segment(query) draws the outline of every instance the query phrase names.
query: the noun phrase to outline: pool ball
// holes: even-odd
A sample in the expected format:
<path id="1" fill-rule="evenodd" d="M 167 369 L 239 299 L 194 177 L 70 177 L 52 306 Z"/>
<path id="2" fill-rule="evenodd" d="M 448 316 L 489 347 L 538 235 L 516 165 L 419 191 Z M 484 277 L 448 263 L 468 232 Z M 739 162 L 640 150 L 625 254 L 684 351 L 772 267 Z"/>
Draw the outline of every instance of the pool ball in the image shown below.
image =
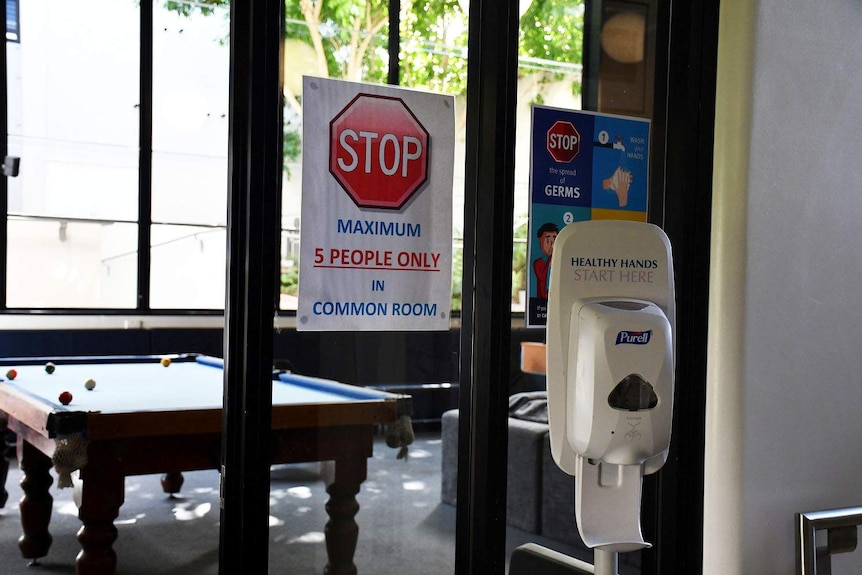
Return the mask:
<path id="1" fill-rule="evenodd" d="M 7 371 L 6 375 L 7 379 L 12 380 L 14 380 L 17 376 L 17 371 L 13 369 L 11 369 Z"/>
<path id="2" fill-rule="evenodd" d="M 96 385 L 96 383 L 94 379 L 87 379 L 85 383 L 84 384 L 85 388 L 90 391 L 94 389 Z"/>
<path id="3" fill-rule="evenodd" d="M 162 358 L 160 363 L 161 363 L 162 366 L 167 367 L 171 365 L 171 361 L 170 358 L 164 357 L 166 358 Z"/>
<path id="4" fill-rule="evenodd" d="M 52 374 L 55 370 L 56 366 L 52 362 L 48 362 L 45 366 L 45 370 L 48 374 Z"/>
<path id="5" fill-rule="evenodd" d="M 59 400 L 63 405 L 67 405 L 72 401 L 73 397 L 71 393 L 67 391 L 63 391 L 59 396 Z"/>

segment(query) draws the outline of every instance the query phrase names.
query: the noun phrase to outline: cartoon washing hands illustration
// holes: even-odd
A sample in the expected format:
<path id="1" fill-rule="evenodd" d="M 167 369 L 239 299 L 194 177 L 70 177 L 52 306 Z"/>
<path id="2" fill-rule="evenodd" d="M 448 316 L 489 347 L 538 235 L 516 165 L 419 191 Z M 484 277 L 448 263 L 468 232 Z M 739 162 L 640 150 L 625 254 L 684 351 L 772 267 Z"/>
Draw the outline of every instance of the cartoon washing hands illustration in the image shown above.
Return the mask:
<path id="1" fill-rule="evenodd" d="M 616 193 L 620 207 L 625 207 L 628 202 L 628 194 L 632 181 L 633 177 L 631 172 L 618 166 L 611 177 L 603 179 L 602 186 L 604 190 L 611 190 Z"/>
<path id="2" fill-rule="evenodd" d="M 623 143 L 625 137 L 620 135 L 616 135 L 612 144 L 610 140 L 610 136 L 607 131 L 601 131 L 598 136 L 598 140 L 594 145 L 604 148 L 608 148 L 619 151 L 619 158 L 617 166 L 612 175 L 602 180 L 602 189 L 611 191 L 616 194 L 620 207 L 626 207 L 628 203 L 628 197 L 633 178 L 632 172 L 626 168 L 626 149 Z"/>

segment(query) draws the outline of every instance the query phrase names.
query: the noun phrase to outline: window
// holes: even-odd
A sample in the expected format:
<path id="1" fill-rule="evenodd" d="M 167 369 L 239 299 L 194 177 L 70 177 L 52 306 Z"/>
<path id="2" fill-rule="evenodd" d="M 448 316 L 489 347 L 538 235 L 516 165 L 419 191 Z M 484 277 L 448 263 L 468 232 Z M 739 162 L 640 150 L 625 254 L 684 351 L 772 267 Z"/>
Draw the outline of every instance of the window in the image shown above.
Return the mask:
<path id="1" fill-rule="evenodd" d="M 155 1 L 150 6 L 129 0 L 88 0 L 69 4 L 35 0 L 20 7 L 20 27 L 28 31 L 17 44 L 7 44 L 9 154 L 21 158 L 20 176 L 8 179 L 7 309 L 223 309 L 225 296 L 225 266 L 228 122 L 229 6 L 205 7 L 201 4 Z M 152 69 L 141 69 L 142 49 L 151 43 L 140 35 L 142 10 L 153 10 Z M 142 264 L 148 275 L 148 286 L 139 287 Z M 140 90 L 151 73 L 152 94 Z M 149 238 L 149 250 L 140 251 L 141 238 Z M 152 116 L 152 131 L 143 121 Z"/>
<path id="2" fill-rule="evenodd" d="M 27 30 L 20 43 L 7 45 L 9 155 L 22 158 L 19 178 L 8 178 L 7 308 L 133 308 L 136 304 L 136 245 L 138 206 L 139 11 L 135 4 L 102 0 L 61 3 L 35 0 L 20 5 L 20 27 Z"/>
<path id="3" fill-rule="evenodd" d="M 225 301 L 229 94 L 229 7 L 215 7 L 205 13 L 196 8 L 185 15 L 159 8 L 160 2 L 155 4 L 153 31 L 152 227 L 151 231 L 150 304 L 152 308 L 175 309 L 223 309 Z"/>
<path id="4" fill-rule="evenodd" d="M 153 1 L 152 68 L 141 70 L 140 6 L 133 1 L 92 0 L 60 8 L 35 0 L 21 7 L 22 43 L 8 43 L 9 154 L 22 158 L 21 176 L 9 180 L 6 308 L 220 310 L 224 306 L 226 221 L 229 48 L 229 2 L 222 0 L 203 2 Z M 460 296 L 468 5 L 467 1 L 436 0 L 419 5 L 403 2 L 399 22 L 398 66 L 390 66 L 388 2 L 357 0 L 349 11 L 323 1 L 318 4 L 286 3 L 284 51 L 284 159 L 280 275 L 280 310 L 296 310 L 301 216 L 302 75 L 308 74 L 379 83 L 387 82 L 396 71 L 401 86 L 455 95 L 459 122 L 453 191 L 453 310 L 460 310 Z M 596 78 L 584 87 L 584 20 L 589 17 L 626 35 L 650 13 L 645 3 L 604 2 L 599 13 L 589 16 L 583 2 L 567 3 L 521 2 L 516 158 L 512 310 L 524 311 L 527 268 L 530 105 L 536 104 L 649 115 L 649 69 L 643 55 L 612 55 L 599 32 L 586 40 L 594 61 L 589 66 Z M 141 97 L 141 80 L 151 76 L 152 92 Z M 142 120 L 149 113 L 152 119 L 151 132 Z M 149 241 L 149 251 L 139 252 L 141 241 Z"/>

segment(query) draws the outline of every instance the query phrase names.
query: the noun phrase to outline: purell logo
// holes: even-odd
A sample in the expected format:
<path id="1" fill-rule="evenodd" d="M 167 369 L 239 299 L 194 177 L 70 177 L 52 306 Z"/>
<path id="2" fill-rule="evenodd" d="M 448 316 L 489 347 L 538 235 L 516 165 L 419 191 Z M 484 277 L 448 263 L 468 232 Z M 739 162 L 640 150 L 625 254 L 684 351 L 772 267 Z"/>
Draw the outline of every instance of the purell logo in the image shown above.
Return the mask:
<path id="1" fill-rule="evenodd" d="M 652 330 L 645 331 L 620 331 L 617 336 L 616 341 L 616 345 L 625 344 L 644 345 L 648 344 L 651 338 Z"/>

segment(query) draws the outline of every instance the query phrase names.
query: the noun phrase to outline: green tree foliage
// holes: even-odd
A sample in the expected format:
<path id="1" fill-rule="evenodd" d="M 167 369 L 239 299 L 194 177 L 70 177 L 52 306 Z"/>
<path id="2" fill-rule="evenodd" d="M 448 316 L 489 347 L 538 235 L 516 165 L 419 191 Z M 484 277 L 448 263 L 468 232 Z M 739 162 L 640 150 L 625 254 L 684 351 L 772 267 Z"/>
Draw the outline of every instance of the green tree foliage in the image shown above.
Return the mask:
<path id="1" fill-rule="evenodd" d="M 583 46 L 583 25 L 584 5 L 583 1 L 564 3 L 553 0 L 533 0 L 520 18 L 520 56 L 550 62 L 565 64 L 580 64 L 582 60 Z"/>
<path id="2" fill-rule="evenodd" d="M 225 0 L 221 0 L 209 1 L 205 0 L 189 1 L 180 1 L 169 0 L 165 2 L 165 6 L 168 10 L 176 12 L 188 17 L 196 13 L 199 13 L 208 16 L 213 15 L 216 8 L 229 6 L 229 2 Z"/>
<path id="3" fill-rule="evenodd" d="M 411 2 L 402 2 L 401 19 L 400 67 L 401 85 L 460 96 L 466 92 L 467 61 L 467 16 L 458 0 L 415 0 Z"/>
<path id="4" fill-rule="evenodd" d="M 305 73 L 356 81 L 384 83 L 388 73 L 388 0 L 285 0 L 285 39 L 302 41 L 314 50 L 314 62 Z M 466 93 L 468 0 L 401 0 L 400 85 L 458 95 Z M 565 3 L 549 0 L 523 0 L 519 42 L 521 76 L 539 76 L 546 81 L 560 78 L 570 66 L 579 66 L 582 58 L 584 0 Z M 166 8 L 187 16 L 195 14 L 212 15 L 215 8 L 228 8 L 229 0 L 165 1 Z M 298 103 L 298 94 L 285 94 L 289 104 Z M 573 81 L 573 91 L 580 91 L 579 81 Z"/>

